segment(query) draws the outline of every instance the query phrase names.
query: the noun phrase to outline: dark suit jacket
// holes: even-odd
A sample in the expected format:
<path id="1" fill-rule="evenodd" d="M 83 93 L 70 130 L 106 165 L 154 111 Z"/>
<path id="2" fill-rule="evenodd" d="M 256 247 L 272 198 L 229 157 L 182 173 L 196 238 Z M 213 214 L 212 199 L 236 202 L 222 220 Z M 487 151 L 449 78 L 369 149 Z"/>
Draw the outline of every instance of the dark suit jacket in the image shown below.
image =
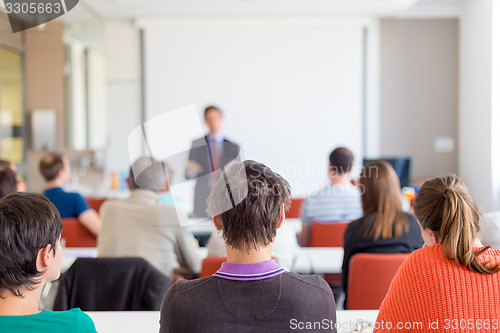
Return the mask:
<path id="1" fill-rule="evenodd" d="M 202 166 L 203 170 L 195 177 L 198 177 L 195 188 L 194 203 L 194 210 L 193 215 L 196 217 L 206 217 L 206 200 L 211 192 L 210 181 L 210 177 L 203 177 L 213 172 L 209 151 L 209 143 L 206 136 L 203 138 L 193 141 L 189 156 L 189 160 L 195 161 Z M 238 145 L 224 138 L 221 159 L 221 166 L 225 166 L 230 162 L 238 157 L 240 150 Z M 190 177 L 186 172 L 186 178 Z"/>

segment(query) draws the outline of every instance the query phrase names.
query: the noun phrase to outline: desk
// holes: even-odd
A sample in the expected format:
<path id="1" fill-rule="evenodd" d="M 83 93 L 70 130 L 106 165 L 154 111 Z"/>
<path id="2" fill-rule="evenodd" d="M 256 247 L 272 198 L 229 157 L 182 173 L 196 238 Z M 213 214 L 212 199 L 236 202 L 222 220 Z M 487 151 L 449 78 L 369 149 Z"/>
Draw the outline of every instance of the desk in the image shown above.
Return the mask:
<path id="1" fill-rule="evenodd" d="M 311 265 L 311 274 L 342 274 L 342 265 L 344 252 L 343 248 L 327 247 L 311 247 L 309 248 L 302 248 L 308 253 L 308 257 L 310 261 Z"/>
<path id="2" fill-rule="evenodd" d="M 294 271 L 301 274 L 340 274 L 342 270 L 343 252 L 343 248 L 322 248 L 304 247 L 299 250 L 297 259 L 294 266 Z M 61 267 L 61 272 L 65 272 L 78 257 L 97 257 L 97 248 L 65 248 L 63 252 L 63 257 Z M 206 258 L 208 250 L 205 248 L 199 248 L 198 250 L 201 258 Z"/>
<path id="3" fill-rule="evenodd" d="M 125 333 L 135 333 L 139 332 L 144 333 L 157 333 L 159 330 L 159 320 L 160 316 L 159 312 L 153 311 L 149 312 L 87 312 L 94 322 L 98 333 L 112 333 L 116 332 Z M 336 311 L 337 321 L 338 333 L 344 333 L 351 332 L 350 326 L 355 324 L 357 320 L 365 320 L 373 324 L 376 320 L 378 314 L 378 310 L 363 310 L 359 311 Z M 367 333 L 373 330 L 365 330 Z"/>

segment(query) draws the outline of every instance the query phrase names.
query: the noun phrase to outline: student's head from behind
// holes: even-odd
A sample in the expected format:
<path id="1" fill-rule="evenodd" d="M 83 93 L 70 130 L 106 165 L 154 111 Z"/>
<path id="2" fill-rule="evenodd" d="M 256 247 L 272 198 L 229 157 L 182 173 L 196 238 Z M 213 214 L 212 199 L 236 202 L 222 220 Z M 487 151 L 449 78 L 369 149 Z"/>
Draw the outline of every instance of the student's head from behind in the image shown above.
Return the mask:
<path id="1" fill-rule="evenodd" d="M 5 297 L 8 291 L 17 296 L 21 296 L 26 292 L 38 287 L 44 282 L 55 280 L 59 277 L 62 257 L 62 250 L 60 244 L 60 239 L 62 228 L 61 219 L 58 211 L 54 205 L 43 195 L 32 193 L 14 193 L 0 199 L 0 252 L 2 256 L 0 263 L 0 296 Z"/>
<path id="2" fill-rule="evenodd" d="M 473 248 L 479 229 L 479 223 L 480 215 L 474 198 L 470 191 L 460 178 L 455 175 L 448 175 L 427 180 L 418 191 L 414 205 L 415 214 L 419 222 L 426 245 L 430 246 L 440 243 L 445 255 L 450 259 L 463 264 L 471 270 L 483 273 L 491 273 L 499 271 L 498 266 L 487 266 L 479 262 L 476 256 L 490 247 L 484 247 L 476 253 Z"/>
<path id="3" fill-rule="evenodd" d="M 221 110 L 218 107 L 214 106 L 209 106 L 205 109 L 204 113 L 204 117 L 206 124 L 209 129 L 210 134 L 217 134 L 220 130 L 222 126 L 223 115 Z"/>
<path id="4" fill-rule="evenodd" d="M 144 156 L 137 159 L 132 165 L 130 169 L 129 177 L 127 180 L 130 190 L 143 189 L 158 192 L 165 191 L 168 187 L 169 182 L 168 181 L 172 176 L 172 171 L 167 164 L 150 157 Z"/>
<path id="5" fill-rule="evenodd" d="M 0 198 L 2 198 L 7 195 L 12 193 L 17 192 L 17 177 L 14 171 L 13 171 L 9 168 L 5 168 L 7 169 L 0 170 Z"/>
<path id="6" fill-rule="evenodd" d="M 67 182 L 70 177 L 70 166 L 68 158 L 66 156 L 56 153 L 48 153 L 40 160 L 39 167 L 40 172 L 46 181 L 49 182 L 57 180 L 63 183 Z"/>
<path id="7" fill-rule="evenodd" d="M 409 231 L 409 224 L 401 207 L 401 192 L 399 179 L 395 171 L 391 165 L 384 161 L 374 161 L 364 164 L 360 177 L 360 187 L 362 194 L 361 199 L 362 203 L 363 213 L 366 218 L 364 236 L 373 239 L 390 239 L 401 236 Z"/>
<path id="8" fill-rule="evenodd" d="M 343 147 L 339 147 L 331 152 L 329 159 L 329 171 L 331 176 L 340 176 L 347 175 L 351 172 L 353 163 L 353 155 L 351 151 Z"/>
<path id="9" fill-rule="evenodd" d="M 16 166 L 15 164 L 10 162 L 6 160 L 0 160 L 0 171 L 2 171 L 6 169 L 10 169 L 15 172 L 16 172 Z"/>
<path id="10" fill-rule="evenodd" d="M 266 247 L 272 243 L 276 235 L 276 231 L 285 216 L 285 212 L 290 206 L 290 186 L 288 182 L 264 164 L 248 160 L 247 161 L 234 163 L 229 169 L 224 176 L 219 178 L 207 200 L 207 212 L 213 219 L 220 229 L 227 246 L 239 250 L 251 250 Z M 233 208 L 231 201 L 239 202 Z"/>

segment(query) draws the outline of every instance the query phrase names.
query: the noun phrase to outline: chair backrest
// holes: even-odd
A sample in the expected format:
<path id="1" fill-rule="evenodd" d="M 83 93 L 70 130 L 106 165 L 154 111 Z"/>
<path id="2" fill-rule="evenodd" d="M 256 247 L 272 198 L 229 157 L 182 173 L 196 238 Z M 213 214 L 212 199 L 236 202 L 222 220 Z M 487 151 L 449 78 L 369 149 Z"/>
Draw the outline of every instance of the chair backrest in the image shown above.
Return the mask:
<path id="1" fill-rule="evenodd" d="M 163 297 L 171 284 L 170 279 L 159 271 L 143 258 L 79 258 L 73 264 L 61 277 L 58 290 L 54 304 L 54 310 L 60 311 L 78 307 L 85 311 L 159 311 Z"/>
<path id="2" fill-rule="evenodd" d="M 388 254 L 358 253 L 351 257 L 349 267 L 347 298 L 346 302 L 348 310 L 352 310 L 379 309 L 382 302 L 389 289 L 392 279 L 405 259 L 409 256 L 409 253 Z"/>
<path id="3" fill-rule="evenodd" d="M 77 218 L 63 218 L 62 221 L 63 229 L 61 238 L 64 239 L 66 247 L 97 247 L 97 240 L 95 235 L 94 235 L 86 228 L 79 222 Z"/>
<path id="4" fill-rule="evenodd" d="M 289 209 L 286 213 L 286 218 L 299 218 L 300 216 L 302 206 L 304 199 L 305 198 L 292 198 L 291 200 L 291 204 Z"/>
<path id="5" fill-rule="evenodd" d="M 343 247 L 344 243 L 344 234 L 346 229 L 349 222 L 335 222 L 327 223 L 314 221 L 312 225 L 311 232 L 311 239 L 310 243 L 311 247 Z"/>
<path id="6" fill-rule="evenodd" d="M 95 210 L 98 214 L 99 213 L 101 205 L 107 200 L 108 200 L 107 198 L 89 197 L 85 198 L 85 199 L 91 208 Z"/>
<path id="7" fill-rule="evenodd" d="M 202 267 L 200 275 L 200 278 L 210 276 L 217 272 L 220 268 L 222 264 L 222 263 L 227 261 L 227 257 L 206 257 L 202 262 Z"/>

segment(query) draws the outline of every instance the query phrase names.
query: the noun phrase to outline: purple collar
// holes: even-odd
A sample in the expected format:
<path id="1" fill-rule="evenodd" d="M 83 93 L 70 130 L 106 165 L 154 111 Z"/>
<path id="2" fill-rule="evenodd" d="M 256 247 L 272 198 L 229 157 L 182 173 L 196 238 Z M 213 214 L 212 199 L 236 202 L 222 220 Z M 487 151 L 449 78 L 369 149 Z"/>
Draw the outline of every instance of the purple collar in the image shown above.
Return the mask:
<path id="1" fill-rule="evenodd" d="M 259 280 L 268 278 L 276 276 L 285 272 L 285 270 L 278 265 L 273 259 L 267 261 L 256 263 L 244 263 L 224 262 L 221 267 L 213 276 L 226 279 L 233 280 L 240 280 L 244 281 Z"/>

